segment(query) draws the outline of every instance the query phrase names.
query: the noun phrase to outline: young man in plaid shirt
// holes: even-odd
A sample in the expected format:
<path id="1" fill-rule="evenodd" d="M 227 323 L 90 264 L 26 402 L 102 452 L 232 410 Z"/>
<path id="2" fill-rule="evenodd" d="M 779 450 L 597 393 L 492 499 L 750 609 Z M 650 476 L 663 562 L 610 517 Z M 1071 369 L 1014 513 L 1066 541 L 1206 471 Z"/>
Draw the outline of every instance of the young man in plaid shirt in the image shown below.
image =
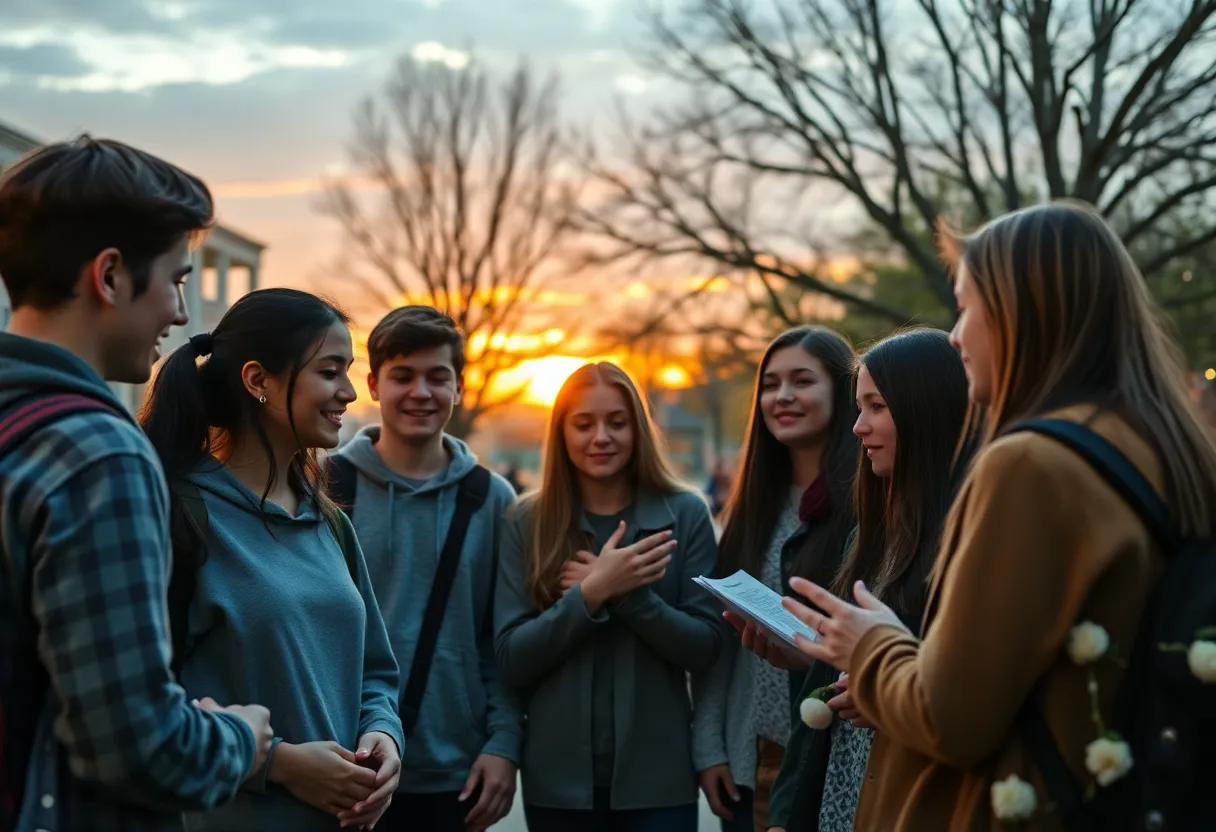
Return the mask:
<path id="1" fill-rule="evenodd" d="M 0 797 L 0 829 L 41 829 L 56 832 L 181 830 L 181 811 L 209 809 L 230 799 L 248 778 L 255 784 L 272 738 L 267 709 L 190 702 L 171 674 L 166 595 L 170 571 L 169 500 L 160 464 L 148 441 L 104 382 L 145 383 L 167 330 L 188 321 L 180 286 L 190 272 L 189 246 L 213 221 L 212 199 L 203 182 L 163 161 L 122 144 L 84 138 L 35 151 L 0 176 L 0 272 L 14 307 L 9 333 L 0 333 L 0 450 Z"/>

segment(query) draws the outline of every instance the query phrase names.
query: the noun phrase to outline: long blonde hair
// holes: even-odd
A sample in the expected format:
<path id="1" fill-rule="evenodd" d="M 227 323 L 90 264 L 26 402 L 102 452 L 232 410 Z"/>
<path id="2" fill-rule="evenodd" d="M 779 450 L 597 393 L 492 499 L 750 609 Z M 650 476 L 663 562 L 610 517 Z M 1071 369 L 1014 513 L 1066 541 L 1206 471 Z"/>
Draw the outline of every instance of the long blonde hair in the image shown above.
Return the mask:
<path id="1" fill-rule="evenodd" d="M 1166 498 L 1183 533 L 1205 535 L 1212 531 L 1212 516 L 1216 509 L 1216 446 L 1202 426 L 1186 392 L 1186 376 L 1180 350 L 1166 330 L 1140 272 L 1119 237 L 1092 208 L 1068 201 L 1028 208 L 997 219 L 967 238 L 942 229 L 943 251 L 950 261 L 964 264 L 982 302 L 994 334 L 992 395 L 985 408 L 973 406 L 970 418 L 985 443 L 1022 420 L 1074 404 L 1091 403 L 1120 414 L 1158 451 L 1165 476 Z"/>
<path id="2" fill-rule="evenodd" d="M 576 396 L 580 391 L 600 385 L 611 385 L 620 390 L 629 409 L 634 436 L 633 452 L 624 469 L 635 494 L 639 491 L 671 493 L 689 490 L 673 472 L 663 451 L 661 438 L 645 403 L 627 374 L 613 363 L 590 363 L 575 371 L 563 384 L 555 400 L 546 432 L 540 489 L 524 498 L 522 507 L 530 511 L 532 531 L 528 584 L 531 597 L 538 610 L 548 608 L 560 598 L 560 574 L 562 564 L 586 545 L 579 532 L 579 499 L 577 474 L 564 440 L 564 425 Z"/>

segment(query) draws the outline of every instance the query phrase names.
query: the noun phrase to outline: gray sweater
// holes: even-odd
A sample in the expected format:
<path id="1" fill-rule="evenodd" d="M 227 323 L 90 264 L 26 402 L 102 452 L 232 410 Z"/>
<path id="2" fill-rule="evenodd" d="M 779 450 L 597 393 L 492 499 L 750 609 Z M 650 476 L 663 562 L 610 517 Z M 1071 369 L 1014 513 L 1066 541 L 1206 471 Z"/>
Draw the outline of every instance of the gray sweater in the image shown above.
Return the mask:
<path id="1" fill-rule="evenodd" d="M 353 750 L 361 736 L 372 731 L 386 732 L 400 747 L 404 744 L 396 707 L 398 673 L 361 554 L 358 559 L 357 581 L 353 581 L 334 531 L 311 501 L 304 502 L 295 517 L 271 502 L 260 515 L 256 508 L 260 499 L 234 477 L 227 468 L 213 461 L 190 477 L 205 499 L 209 517 L 206 558 L 200 570 L 190 613 L 191 649 L 182 665 L 182 683 L 190 697 L 211 697 L 222 703 L 258 702 L 269 708 L 276 735 L 291 743 L 332 741 Z M 329 832 L 340 828 L 337 819 L 298 800 L 285 789 L 271 784 L 264 793 L 243 790 L 232 803 L 210 813 L 187 815 L 187 827 L 192 830 Z"/>
<path id="2" fill-rule="evenodd" d="M 728 763 L 734 783 L 749 788 L 754 788 L 757 763 L 757 737 L 762 736 L 783 746 L 788 742 L 791 725 L 791 713 L 788 672 L 773 668 L 750 651 L 743 649 L 737 637 L 727 639 L 719 658 L 707 673 L 692 675 L 692 689 L 695 706 L 693 724 L 693 759 L 697 771 Z M 780 594 L 786 594 L 787 588 L 783 587 L 781 562 L 784 545 L 800 529 L 796 501 L 791 500 L 780 515 L 766 551 L 762 579 L 767 586 Z"/>
<path id="3" fill-rule="evenodd" d="M 691 582 L 693 577 L 711 572 L 716 558 L 716 545 L 707 505 L 697 494 L 639 494 L 634 502 L 637 527 L 627 530 L 627 542 L 670 528 L 679 544 L 664 579 L 636 590 L 591 616 L 579 588 L 572 589 L 546 610 L 537 610 L 530 600 L 526 579 L 530 564 L 532 502 L 524 501 L 513 513 L 502 540 L 496 601 L 496 650 L 505 681 L 522 689 L 527 723 L 521 771 L 525 804 L 562 809 L 589 809 L 593 807 L 592 702 L 591 691 L 595 660 L 594 633 L 611 620 L 620 621 L 612 646 L 614 677 L 613 697 L 615 746 L 611 790 L 612 809 L 638 809 L 682 805 L 697 801 L 697 782 L 691 756 L 691 713 L 686 672 L 707 669 L 718 655 L 725 632 L 711 595 Z M 594 531 L 583 517 L 582 530 L 590 536 Z"/>

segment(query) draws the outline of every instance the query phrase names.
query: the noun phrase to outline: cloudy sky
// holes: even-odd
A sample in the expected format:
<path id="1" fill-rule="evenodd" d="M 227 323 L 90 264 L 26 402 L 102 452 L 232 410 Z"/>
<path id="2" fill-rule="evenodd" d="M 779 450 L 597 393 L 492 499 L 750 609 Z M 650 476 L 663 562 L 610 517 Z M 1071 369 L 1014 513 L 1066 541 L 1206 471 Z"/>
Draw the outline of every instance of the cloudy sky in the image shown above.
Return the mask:
<path id="1" fill-rule="evenodd" d="M 339 237 L 331 224 L 312 210 L 318 177 L 342 170 L 353 108 L 362 97 L 377 91 L 395 57 L 408 53 L 424 59 L 458 61 L 469 46 L 491 67 L 508 67 L 522 54 L 540 68 L 557 67 L 564 75 L 566 114 L 577 120 L 608 111 L 615 95 L 645 101 L 647 84 L 629 54 L 641 42 L 637 0 L 0 0 L 0 121 L 42 139 L 62 138 L 82 130 L 127 141 L 162 155 L 206 178 L 220 198 L 221 221 L 269 245 L 263 269 L 267 283 L 307 285 L 338 252 Z"/>

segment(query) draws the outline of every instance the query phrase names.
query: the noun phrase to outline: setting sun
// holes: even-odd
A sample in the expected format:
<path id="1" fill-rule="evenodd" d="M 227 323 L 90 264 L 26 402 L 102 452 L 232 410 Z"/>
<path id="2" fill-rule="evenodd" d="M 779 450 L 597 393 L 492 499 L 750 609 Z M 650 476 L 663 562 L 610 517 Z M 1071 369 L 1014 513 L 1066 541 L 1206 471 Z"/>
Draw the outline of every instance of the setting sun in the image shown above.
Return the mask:
<path id="1" fill-rule="evenodd" d="M 532 405 L 551 406 L 566 379 L 589 359 L 562 355 L 526 360 L 516 367 L 497 375 L 492 386 L 499 391 L 509 391 L 516 390 L 521 386 L 526 387 L 522 399 Z"/>

